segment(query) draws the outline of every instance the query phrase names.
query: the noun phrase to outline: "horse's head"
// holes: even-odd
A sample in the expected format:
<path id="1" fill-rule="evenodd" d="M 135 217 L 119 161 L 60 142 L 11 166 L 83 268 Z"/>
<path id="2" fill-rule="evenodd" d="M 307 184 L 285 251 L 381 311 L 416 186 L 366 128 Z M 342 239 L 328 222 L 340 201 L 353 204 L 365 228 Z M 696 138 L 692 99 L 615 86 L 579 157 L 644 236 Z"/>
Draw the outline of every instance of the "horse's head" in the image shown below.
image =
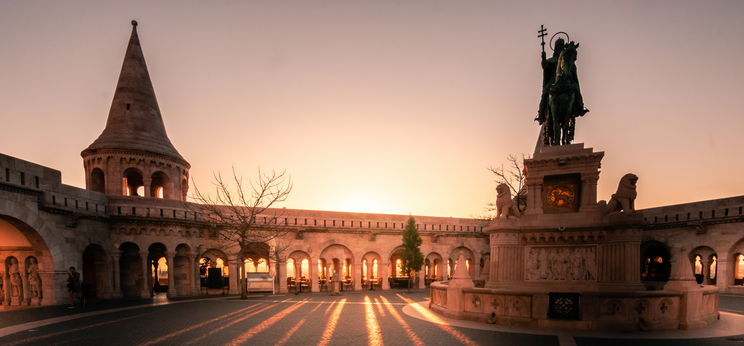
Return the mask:
<path id="1" fill-rule="evenodd" d="M 560 54 L 558 60 L 558 67 L 556 72 L 556 76 L 567 75 L 571 74 L 571 68 L 574 64 L 577 58 L 577 49 L 580 45 L 572 41 L 564 46 L 564 48 Z"/>

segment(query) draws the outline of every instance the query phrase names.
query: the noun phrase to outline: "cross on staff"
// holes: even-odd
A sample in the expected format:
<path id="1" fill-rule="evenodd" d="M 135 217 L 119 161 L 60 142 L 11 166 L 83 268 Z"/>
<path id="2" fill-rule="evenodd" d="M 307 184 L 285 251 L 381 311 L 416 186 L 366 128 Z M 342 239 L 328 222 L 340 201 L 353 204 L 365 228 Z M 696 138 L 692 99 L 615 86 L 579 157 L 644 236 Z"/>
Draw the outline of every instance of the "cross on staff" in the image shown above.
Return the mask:
<path id="1" fill-rule="evenodd" d="M 541 43 L 542 53 L 544 54 L 545 52 L 544 47 L 545 43 L 544 41 L 544 37 L 547 36 L 547 29 L 543 26 L 545 25 L 541 25 L 539 32 L 538 30 L 538 35 L 537 37 L 541 39 Z"/>

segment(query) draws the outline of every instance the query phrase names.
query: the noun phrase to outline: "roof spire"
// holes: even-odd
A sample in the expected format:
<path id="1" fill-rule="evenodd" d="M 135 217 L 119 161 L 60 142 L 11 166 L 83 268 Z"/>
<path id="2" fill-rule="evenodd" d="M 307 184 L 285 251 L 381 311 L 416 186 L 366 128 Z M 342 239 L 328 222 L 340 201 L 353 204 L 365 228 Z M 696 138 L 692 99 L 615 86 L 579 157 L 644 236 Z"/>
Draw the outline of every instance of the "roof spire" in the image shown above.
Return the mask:
<path id="1" fill-rule="evenodd" d="M 131 20 L 132 30 L 108 117 L 106 127 L 102 133 L 86 150 L 109 149 L 122 149 L 144 151 L 164 155 L 185 163 L 185 161 L 172 144 L 168 138 L 147 68 L 136 29 L 138 24 L 136 20 Z"/>

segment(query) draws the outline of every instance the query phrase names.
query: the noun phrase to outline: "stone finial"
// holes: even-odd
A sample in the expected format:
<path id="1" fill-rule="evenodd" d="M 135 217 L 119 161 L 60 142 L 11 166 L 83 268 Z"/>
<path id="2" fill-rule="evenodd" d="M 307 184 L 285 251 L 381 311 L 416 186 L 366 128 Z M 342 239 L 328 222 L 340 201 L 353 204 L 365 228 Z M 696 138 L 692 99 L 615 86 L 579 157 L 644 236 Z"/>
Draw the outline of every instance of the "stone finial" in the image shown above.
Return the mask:
<path id="1" fill-rule="evenodd" d="M 463 254 L 461 253 L 457 261 L 453 278 L 470 278 L 470 276 L 467 269 L 466 260 Z"/>
<path id="2" fill-rule="evenodd" d="M 139 23 L 135 20 L 132 20 L 131 23 L 133 27 L 136 27 L 138 24 Z"/>

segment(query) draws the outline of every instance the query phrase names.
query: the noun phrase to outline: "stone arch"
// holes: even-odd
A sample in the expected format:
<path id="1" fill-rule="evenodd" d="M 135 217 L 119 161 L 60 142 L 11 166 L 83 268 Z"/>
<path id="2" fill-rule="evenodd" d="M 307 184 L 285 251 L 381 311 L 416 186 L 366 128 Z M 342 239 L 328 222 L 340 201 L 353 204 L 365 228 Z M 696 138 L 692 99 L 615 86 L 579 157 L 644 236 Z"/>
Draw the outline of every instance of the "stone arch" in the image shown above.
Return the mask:
<path id="1" fill-rule="evenodd" d="M 361 264 L 361 274 L 362 286 L 367 286 L 370 282 L 376 285 L 380 284 L 379 279 L 380 281 L 381 275 L 382 257 L 378 253 L 374 251 L 368 251 L 362 256 L 360 264 Z"/>
<path id="2" fill-rule="evenodd" d="M 698 284 L 715 284 L 715 281 L 711 281 L 710 272 L 711 261 L 715 258 L 717 259 L 717 254 L 715 250 L 707 246 L 698 246 L 689 253 L 688 255 L 692 269 L 692 272 Z M 715 271 L 712 280 L 715 280 Z"/>
<path id="3" fill-rule="evenodd" d="M 732 268 L 733 278 L 733 284 L 737 286 L 744 286 L 744 237 L 738 241 L 731 247 L 729 252 L 730 268 Z"/>
<path id="4" fill-rule="evenodd" d="M 151 197 L 158 198 L 173 199 L 173 184 L 169 176 L 165 173 L 161 171 L 156 171 L 151 175 L 151 179 L 149 195 Z"/>
<path id="5" fill-rule="evenodd" d="M 304 251 L 300 250 L 294 250 L 287 258 L 287 277 L 290 278 L 301 277 L 310 278 L 310 257 L 308 253 Z M 303 260 L 307 260 L 307 266 L 303 268 Z M 290 276 L 290 271 L 294 271 L 294 276 Z"/>
<path id="6" fill-rule="evenodd" d="M 321 252 L 319 258 L 324 260 L 328 269 L 328 276 L 331 277 L 335 272 L 341 280 L 350 280 L 354 275 L 354 267 L 353 269 L 354 258 L 353 254 L 346 246 L 335 243 L 324 248 Z"/>
<path id="7" fill-rule="evenodd" d="M 199 264 L 199 287 L 206 289 L 209 287 L 218 288 L 220 286 L 224 287 L 229 285 L 229 280 L 227 280 L 230 274 L 229 270 L 228 257 L 221 249 L 210 248 L 202 253 L 197 260 Z M 210 277 L 210 275 L 218 275 L 222 279 L 221 284 L 215 279 Z M 213 269 L 220 269 L 219 272 Z M 209 293 L 208 289 L 206 292 Z"/>
<path id="8" fill-rule="evenodd" d="M 128 196 L 145 196 L 144 185 L 144 176 L 141 170 L 137 168 L 133 167 L 129 167 L 123 171 L 122 176 L 122 194 Z"/>
<path id="9" fill-rule="evenodd" d="M 431 281 L 435 281 L 442 280 L 443 275 L 444 271 L 444 259 L 439 253 L 435 252 L 430 252 L 425 258 L 424 266 L 426 285 L 428 285 Z"/>
<path id="10" fill-rule="evenodd" d="M 140 254 L 140 249 L 138 245 L 132 242 L 124 242 L 119 246 L 120 254 L 120 259 L 119 263 L 120 269 L 120 286 L 123 296 L 127 298 L 140 297 L 142 296 L 142 289 L 145 283 L 145 272 L 143 272 L 142 257 Z"/>
<path id="11" fill-rule="evenodd" d="M 407 277 L 407 275 L 401 272 L 402 268 L 402 257 L 404 249 L 403 246 L 396 246 L 390 253 L 388 259 L 389 263 L 388 268 L 389 277 L 394 278 Z"/>
<path id="12" fill-rule="evenodd" d="M 242 253 L 242 260 L 246 272 L 270 272 L 271 265 L 270 256 L 270 248 L 269 244 L 260 242 L 253 242 L 246 245 Z"/>
<path id="13" fill-rule="evenodd" d="M 0 238 L 2 242 L 0 246 L 0 275 L 5 287 L 0 292 L 0 304 L 19 306 L 24 305 L 50 305 L 62 297 L 55 297 L 54 259 L 44 239 L 36 229 L 24 221 L 8 215 L 0 215 Z M 32 279 L 34 297 L 29 294 L 28 271 L 30 267 L 34 272 Z"/>
<path id="14" fill-rule="evenodd" d="M 642 242 L 640 250 L 641 257 L 640 261 L 641 271 L 641 280 L 648 283 L 645 285 L 650 288 L 659 289 L 662 287 L 664 282 L 668 281 L 671 271 L 671 255 L 669 247 L 664 243 L 653 240 Z"/>
<path id="15" fill-rule="evenodd" d="M 94 168 L 91 172 L 90 181 L 90 190 L 97 191 L 95 192 L 106 193 L 105 189 L 106 185 L 105 175 L 102 169 L 98 168 Z"/>
<path id="16" fill-rule="evenodd" d="M 84 250 L 82 256 L 82 275 L 83 293 L 86 297 L 97 298 L 103 297 L 107 290 L 106 282 L 109 282 L 110 274 L 108 269 L 106 252 L 99 244 L 89 244 Z"/>
<path id="17" fill-rule="evenodd" d="M 451 268 L 449 275 L 452 276 L 455 270 L 455 267 L 460 263 L 457 263 L 461 254 L 462 254 L 465 260 L 469 275 L 473 278 L 475 270 L 475 263 L 474 261 L 475 257 L 473 251 L 469 248 L 463 245 L 462 245 L 455 248 L 451 251 L 449 256 Z"/>

